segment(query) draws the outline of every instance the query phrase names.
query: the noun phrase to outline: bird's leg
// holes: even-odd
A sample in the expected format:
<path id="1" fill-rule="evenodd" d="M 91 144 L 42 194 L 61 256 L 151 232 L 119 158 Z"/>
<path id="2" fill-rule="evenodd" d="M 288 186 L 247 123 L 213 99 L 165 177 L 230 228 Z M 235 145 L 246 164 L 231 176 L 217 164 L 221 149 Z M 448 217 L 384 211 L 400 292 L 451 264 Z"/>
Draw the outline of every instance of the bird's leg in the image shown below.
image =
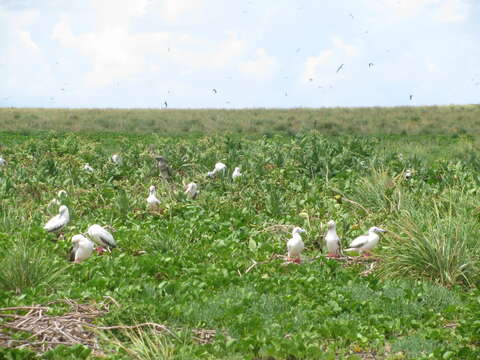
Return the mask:
<path id="1" fill-rule="evenodd" d="M 340 256 L 340 255 L 333 253 L 328 253 L 327 256 L 329 258 L 339 258 Z"/>
<path id="2" fill-rule="evenodd" d="M 103 254 L 106 250 L 102 247 L 101 246 L 97 246 L 95 249 L 96 251 L 99 255 Z"/>
<path id="3" fill-rule="evenodd" d="M 301 258 L 299 257 L 294 259 L 293 258 L 293 262 L 299 264 L 301 263 Z"/>
<path id="4" fill-rule="evenodd" d="M 362 253 L 363 258 L 364 257 L 368 257 L 373 255 L 369 252 L 366 252 Z"/>

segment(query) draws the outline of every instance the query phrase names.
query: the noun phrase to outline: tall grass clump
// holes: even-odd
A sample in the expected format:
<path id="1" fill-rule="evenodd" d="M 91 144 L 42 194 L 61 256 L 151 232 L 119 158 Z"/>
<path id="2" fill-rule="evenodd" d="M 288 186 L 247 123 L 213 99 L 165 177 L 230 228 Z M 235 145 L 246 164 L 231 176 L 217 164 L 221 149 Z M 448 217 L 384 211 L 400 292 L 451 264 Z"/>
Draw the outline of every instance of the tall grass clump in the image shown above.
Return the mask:
<path id="1" fill-rule="evenodd" d="M 449 286 L 460 283 L 467 285 L 472 285 L 478 281 L 478 264 L 477 223 L 462 199 L 466 195 L 458 195 L 455 203 L 450 199 L 434 199 L 420 206 L 416 204 L 410 204 L 407 210 L 404 210 L 394 225 L 397 236 L 390 237 L 390 243 L 385 247 L 384 262 L 382 271 L 386 276 L 393 277 L 408 275 L 419 278 L 427 278 L 442 285 Z"/>
<path id="2" fill-rule="evenodd" d="M 7 291 L 15 291 L 15 293 L 20 294 L 26 290 L 40 285 L 45 286 L 53 286 L 54 281 L 57 280 L 62 270 L 55 266 L 45 251 L 40 246 L 31 244 L 26 241 L 19 241 L 9 246 L 8 251 L 4 250 L 4 255 L 0 260 L 0 289 Z"/>

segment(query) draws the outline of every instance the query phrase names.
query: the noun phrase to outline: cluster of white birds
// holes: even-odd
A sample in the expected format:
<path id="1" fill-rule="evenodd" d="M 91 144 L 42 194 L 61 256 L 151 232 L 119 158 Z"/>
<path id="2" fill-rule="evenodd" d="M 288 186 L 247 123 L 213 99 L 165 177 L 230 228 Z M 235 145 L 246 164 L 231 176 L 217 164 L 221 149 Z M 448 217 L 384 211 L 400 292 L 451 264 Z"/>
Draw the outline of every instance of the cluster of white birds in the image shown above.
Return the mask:
<path id="1" fill-rule="evenodd" d="M 378 227 L 371 227 L 367 234 L 359 236 L 352 241 L 347 249 L 343 250 L 346 252 L 357 251 L 363 256 L 369 256 L 372 249 L 377 246 L 379 239 L 379 234 L 386 231 Z M 305 247 L 301 235 L 307 231 L 299 227 L 295 227 L 292 232 L 292 237 L 287 241 L 288 261 L 299 263 L 302 261 L 300 256 Z M 328 257 L 333 258 L 338 258 L 343 256 L 341 242 L 336 230 L 336 223 L 331 219 L 327 224 L 327 232 L 324 238 L 328 252 Z"/>
<path id="2" fill-rule="evenodd" d="M 90 257 L 94 249 L 94 243 L 98 244 L 97 251 L 102 253 L 105 248 L 110 249 L 116 247 L 116 242 L 112 234 L 97 223 L 89 227 L 86 233 L 74 235 L 71 240 L 72 244 L 70 255 L 71 261 L 78 263 Z M 68 195 L 64 189 L 57 192 L 57 197 L 50 201 L 47 207 L 59 206 L 59 213 L 50 219 L 44 226 L 45 231 L 54 233 L 58 232 L 66 226 L 70 220 L 69 210 L 67 206 L 62 204 Z M 379 243 L 379 233 L 386 231 L 377 227 L 371 227 L 367 234 L 359 236 L 352 241 L 345 252 L 356 251 L 365 256 L 370 255 L 370 251 Z M 303 228 L 295 227 L 292 232 L 292 237 L 287 241 L 288 261 L 301 263 L 301 254 L 305 247 L 301 234 L 307 232 Z M 327 231 L 324 238 L 328 252 L 327 256 L 333 258 L 343 257 L 341 242 L 336 230 L 336 223 L 331 219 L 327 224 Z M 161 203 L 156 194 L 156 187 L 152 184 L 149 189 L 149 194 L 146 200 L 148 209 L 157 209 Z M 158 155 L 155 159 L 163 177 L 168 178 L 171 174 L 166 160 Z M 207 177 L 213 177 L 218 174 L 226 175 L 227 167 L 223 162 L 217 162 L 213 170 L 207 173 Z M 196 182 L 191 182 L 186 185 L 185 194 L 189 199 L 194 199 L 199 192 Z M 117 165 L 122 165 L 122 157 L 118 154 L 111 155 L 111 161 Z M 240 168 L 236 166 L 231 176 L 233 180 L 242 176 Z M 87 163 L 84 168 L 86 171 L 93 172 L 93 168 Z M 407 170 L 405 174 L 406 179 L 411 178 L 411 171 Z M 0 166 L 5 165 L 5 160 L 0 157 Z"/>
<path id="3" fill-rule="evenodd" d="M 113 236 L 104 228 L 98 224 L 94 224 L 89 227 L 86 233 L 73 236 L 72 241 L 73 246 L 71 250 L 71 260 L 77 263 L 84 260 L 90 256 L 94 248 L 93 241 L 98 245 L 97 250 L 99 252 L 103 252 L 105 248 L 110 249 L 116 247 L 116 242 Z M 44 225 L 44 229 L 48 232 L 55 233 L 59 232 L 69 223 L 70 219 L 69 211 L 67 205 L 61 205 L 59 208 L 59 213 L 53 217 Z M 92 240 L 85 237 L 87 234 Z"/>

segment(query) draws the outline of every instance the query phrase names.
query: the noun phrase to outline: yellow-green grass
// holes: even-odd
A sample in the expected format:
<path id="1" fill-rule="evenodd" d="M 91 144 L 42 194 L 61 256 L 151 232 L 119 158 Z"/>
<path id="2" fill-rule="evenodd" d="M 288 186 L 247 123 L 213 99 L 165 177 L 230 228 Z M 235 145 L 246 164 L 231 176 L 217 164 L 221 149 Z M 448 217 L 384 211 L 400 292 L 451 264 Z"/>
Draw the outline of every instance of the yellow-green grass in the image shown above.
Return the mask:
<path id="1" fill-rule="evenodd" d="M 287 109 L 254 109 L 232 110 L 198 109 L 183 110 L 171 109 L 47 109 L 25 108 L 0 108 L 0 129 L 10 131 L 54 130 L 67 131 L 89 131 L 134 132 L 156 132 L 164 134 L 195 133 L 222 133 L 227 132 L 249 134 L 293 133 L 317 130 L 324 134 L 465 134 L 476 134 L 480 132 L 480 105 L 456 106 L 402 107 L 384 108 L 380 107 L 362 108 L 331 108 L 311 109 L 307 108 Z"/>

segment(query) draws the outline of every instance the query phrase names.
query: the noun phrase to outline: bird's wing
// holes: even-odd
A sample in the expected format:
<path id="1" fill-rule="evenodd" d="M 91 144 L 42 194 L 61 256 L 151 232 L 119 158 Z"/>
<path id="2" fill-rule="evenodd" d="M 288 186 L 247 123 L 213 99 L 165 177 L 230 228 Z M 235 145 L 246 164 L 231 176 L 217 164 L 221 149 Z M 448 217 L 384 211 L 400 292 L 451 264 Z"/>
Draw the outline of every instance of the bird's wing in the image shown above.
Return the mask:
<path id="1" fill-rule="evenodd" d="M 363 247 L 368 241 L 368 236 L 366 235 L 362 235 L 353 240 L 349 246 L 349 248 L 357 249 Z"/>
<path id="2" fill-rule="evenodd" d="M 52 218 L 44 225 L 44 229 L 48 231 L 48 232 L 52 232 L 61 229 L 65 224 L 65 220 L 59 215 L 57 215 Z"/>
<path id="3" fill-rule="evenodd" d="M 102 242 L 106 245 L 113 248 L 116 247 L 116 243 L 112 235 L 107 231 L 102 228 L 100 229 L 98 229 L 98 231 L 97 235 L 101 242 Z"/>

